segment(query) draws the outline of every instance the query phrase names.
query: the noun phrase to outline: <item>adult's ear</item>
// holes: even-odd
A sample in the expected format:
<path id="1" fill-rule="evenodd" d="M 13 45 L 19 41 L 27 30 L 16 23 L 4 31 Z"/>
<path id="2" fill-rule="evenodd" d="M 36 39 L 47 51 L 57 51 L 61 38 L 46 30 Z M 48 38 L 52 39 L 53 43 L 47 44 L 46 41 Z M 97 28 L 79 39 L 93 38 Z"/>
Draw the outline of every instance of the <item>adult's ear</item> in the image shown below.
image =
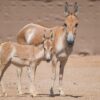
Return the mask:
<path id="1" fill-rule="evenodd" d="M 69 13 L 68 6 L 68 2 L 65 2 L 65 4 L 64 11 L 66 17 Z"/>
<path id="2" fill-rule="evenodd" d="M 53 30 L 50 30 L 50 36 L 51 40 L 54 40 L 54 34 Z"/>
<path id="3" fill-rule="evenodd" d="M 46 38 L 46 30 L 44 30 L 44 33 L 42 39 L 44 42 Z"/>
<path id="4" fill-rule="evenodd" d="M 75 15 L 77 15 L 79 10 L 79 8 L 77 2 L 75 2 L 74 5 L 74 11 Z"/>

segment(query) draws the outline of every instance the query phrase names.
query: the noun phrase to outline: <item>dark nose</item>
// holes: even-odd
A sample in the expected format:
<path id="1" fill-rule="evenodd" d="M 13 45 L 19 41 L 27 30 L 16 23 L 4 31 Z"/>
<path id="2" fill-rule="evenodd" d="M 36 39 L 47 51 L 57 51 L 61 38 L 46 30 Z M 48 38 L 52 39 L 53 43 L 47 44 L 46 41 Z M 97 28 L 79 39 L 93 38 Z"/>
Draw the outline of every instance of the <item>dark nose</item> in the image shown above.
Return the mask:
<path id="1" fill-rule="evenodd" d="M 49 59 L 45 60 L 49 63 L 51 60 L 52 59 Z"/>
<path id="2" fill-rule="evenodd" d="M 74 40 L 69 40 L 71 41 L 67 41 L 67 42 L 69 46 L 73 46 L 74 44 Z"/>

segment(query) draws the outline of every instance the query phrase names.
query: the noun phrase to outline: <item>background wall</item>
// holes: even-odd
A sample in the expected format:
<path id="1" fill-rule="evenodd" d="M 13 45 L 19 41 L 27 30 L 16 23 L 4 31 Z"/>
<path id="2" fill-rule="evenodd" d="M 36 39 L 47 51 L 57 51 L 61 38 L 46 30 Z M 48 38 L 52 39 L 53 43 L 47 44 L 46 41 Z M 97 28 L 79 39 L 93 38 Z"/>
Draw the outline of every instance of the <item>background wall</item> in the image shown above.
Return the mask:
<path id="1" fill-rule="evenodd" d="M 29 23 L 36 23 L 44 26 L 51 27 L 58 25 L 63 25 L 64 15 L 64 4 L 66 0 L 0 0 L 0 42 L 10 39 L 15 41 L 16 39 L 16 35 L 21 28 L 25 25 Z M 73 53 L 75 53 L 82 54 L 80 53 L 89 54 L 100 54 L 100 0 L 75 0 L 76 1 L 78 2 L 79 6 L 79 24 L 76 41 Z M 73 2 L 74 0 L 69 0 L 68 2 Z"/>

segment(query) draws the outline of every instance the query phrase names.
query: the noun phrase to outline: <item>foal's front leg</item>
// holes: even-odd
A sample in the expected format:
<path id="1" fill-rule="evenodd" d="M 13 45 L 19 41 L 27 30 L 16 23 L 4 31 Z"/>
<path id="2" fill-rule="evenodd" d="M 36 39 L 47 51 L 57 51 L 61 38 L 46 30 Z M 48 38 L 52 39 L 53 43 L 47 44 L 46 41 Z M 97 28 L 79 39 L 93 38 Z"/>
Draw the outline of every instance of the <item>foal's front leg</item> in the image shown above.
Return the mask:
<path id="1" fill-rule="evenodd" d="M 53 88 L 54 90 L 54 85 L 56 78 L 56 70 L 57 64 L 57 60 L 56 56 L 53 56 L 52 63 L 52 73 L 51 82 L 50 95 L 53 96 L 54 96 L 54 91 Z"/>
<path id="2" fill-rule="evenodd" d="M 29 65 L 31 66 L 27 68 L 28 72 L 28 76 L 30 80 L 30 90 L 29 91 L 31 95 L 31 96 L 35 97 L 33 96 L 37 96 L 37 95 L 34 82 L 34 73 L 33 69 L 35 65 L 33 67 L 33 63 L 32 65 Z"/>
<path id="3" fill-rule="evenodd" d="M 22 71 L 23 71 L 22 67 L 18 67 L 17 69 L 17 73 L 18 81 L 17 80 L 18 86 L 17 85 L 18 89 L 18 95 L 22 95 L 23 93 L 22 92 L 21 81 Z"/>

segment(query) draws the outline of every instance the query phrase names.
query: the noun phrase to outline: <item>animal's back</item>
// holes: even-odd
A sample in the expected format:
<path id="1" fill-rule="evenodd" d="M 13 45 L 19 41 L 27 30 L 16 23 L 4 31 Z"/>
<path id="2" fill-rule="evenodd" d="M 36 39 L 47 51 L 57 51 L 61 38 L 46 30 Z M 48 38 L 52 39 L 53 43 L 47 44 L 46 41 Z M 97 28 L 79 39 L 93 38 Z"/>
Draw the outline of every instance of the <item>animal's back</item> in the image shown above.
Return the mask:
<path id="1" fill-rule="evenodd" d="M 34 56 L 35 48 L 34 46 L 30 45 L 26 45 L 15 43 L 13 43 L 13 45 L 16 51 L 16 54 L 14 56 L 18 57 L 22 59 L 28 59 L 33 57 Z"/>
<path id="2" fill-rule="evenodd" d="M 23 27 L 19 32 L 17 36 L 17 42 L 21 44 L 29 44 L 38 45 L 42 43 L 43 41 L 43 36 L 45 32 L 45 30 L 48 30 L 48 28 L 35 24 L 31 24 L 33 23 L 29 24 Z"/>

